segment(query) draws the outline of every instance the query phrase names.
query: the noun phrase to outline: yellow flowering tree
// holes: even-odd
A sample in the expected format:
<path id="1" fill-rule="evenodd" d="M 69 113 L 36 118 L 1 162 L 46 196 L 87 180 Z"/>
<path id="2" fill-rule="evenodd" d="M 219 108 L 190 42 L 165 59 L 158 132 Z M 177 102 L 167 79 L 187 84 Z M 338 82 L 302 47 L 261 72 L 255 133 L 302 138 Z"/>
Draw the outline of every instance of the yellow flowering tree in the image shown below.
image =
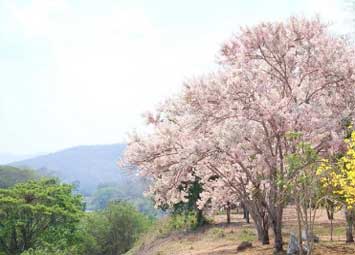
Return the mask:
<path id="1" fill-rule="evenodd" d="M 354 212 L 355 206 L 355 131 L 351 131 L 345 141 L 347 147 L 345 153 L 333 160 L 324 159 L 321 163 L 316 173 L 321 177 L 320 180 L 322 188 L 327 194 L 331 196 L 336 200 L 340 202 L 345 206 L 347 225 L 346 242 L 354 242 L 352 231 L 353 223 L 355 216 Z"/>

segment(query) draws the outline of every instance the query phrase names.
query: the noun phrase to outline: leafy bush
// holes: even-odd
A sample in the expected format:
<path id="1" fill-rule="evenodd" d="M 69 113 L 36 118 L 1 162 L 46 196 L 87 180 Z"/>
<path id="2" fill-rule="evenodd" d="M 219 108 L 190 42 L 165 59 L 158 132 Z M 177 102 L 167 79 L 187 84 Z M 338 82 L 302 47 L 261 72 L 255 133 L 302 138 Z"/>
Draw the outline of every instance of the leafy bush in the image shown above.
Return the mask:
<path id="1" fill-rule="evenodd" d="M 62 248 L 57 248 L 51 246 L 47 247 L 44 247 L 46 248 L 40 247 L 35 249 L 31 248 L 28 250 L 20 254 L 23 255 L 82 255 L 82 253 L 77 250 L 75 246 L 69 247 L 71 248 L 60 249 Z"/>
<path id="2" fill-rule="evenodd" d="M 20 254 L 23 255 L 69 255 L 66 251 L 56 250 L 51 250 L 43 248 L 33 249 L 32 248 Z"/>
<path id="3" fill-rule="evenodd" d="M 147 230 L 152 224 L 152 219 L 138 212 L 134 206 L 125 202 L 111 202 L 107 208 L 98 212 L 89 213 L 83 221 L 83 230 L 87 233 L 86 240 L 84 243 L 84 254 L 91 255 L 118 254 L 122 254 L 130 249 L 141 234 Z"/>
<path id="4" fill-rule="evenodd" d="M 181 184 L 179 188 L 182 190 L 188 189 L 188 193 L 186 197 L 188 201 L 184 202 L 180 202 L 175 204 L 170 208 L 166 204 L 163 209 L 171 209 L 171 212 L 174 218 L 176 215 L 179 219 L 183 214 L 186 219 L 183 221 L 193 221 L 192 229 L 196 228 L 203 225 L 207 222 L 205 218 L 201 209 L 199 209 L 197 203 L 203 190 L 202 185 L 198 177 L 194 182 L 190 183 Z M 193 216 L 196 219 L 192 219 Z"/>
<path id="5" fill-rule="evenodd" d="M 188 212 L 190 213 L 182 214 L 178 214 L 172 215 L 169 222 L 170 228 L 172 230 L 182 230 L 186 231 L 189 230 L 193 230 L 199 227 L 200 225 L 199 220 L 198 222 L 197 212 Z"/>

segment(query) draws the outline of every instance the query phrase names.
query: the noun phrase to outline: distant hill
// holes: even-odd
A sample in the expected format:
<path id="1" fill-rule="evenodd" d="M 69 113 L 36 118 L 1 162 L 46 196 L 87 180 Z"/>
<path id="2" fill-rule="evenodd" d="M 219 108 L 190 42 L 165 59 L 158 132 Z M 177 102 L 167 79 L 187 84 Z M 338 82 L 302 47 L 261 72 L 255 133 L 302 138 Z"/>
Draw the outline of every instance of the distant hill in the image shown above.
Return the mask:
<path id="1" fill-rule="evenodd" d="M 6 166 L 0 165 L 0 188 L 8 188 L 18 183 L 26 182 L 26 181 L 37 178 L 37 176 L 34 171 L 27 169 L 21 169 L 14 167 L 10 166 Z"/>
<path id="2" fill-rule="evenodd" d="M 27 167 L 38 170 L 42 174 L 49 174 L 57 176 L 66 182 L 79 184 L 79 190 L 85 194 L 90 194 L 96 189 L 97 185 L 109 182 L 121 183 L 131 177 L 126 173 L 118 168 L 117 163 L 123 153 L 125 146 L 124 144 L 114 144 L 110 145 L 100 145 L 80 146 L 67 149 L 46 155 L 40 156 L 25 160 L 14 162 L 9 165 L 20 167 Z"/>

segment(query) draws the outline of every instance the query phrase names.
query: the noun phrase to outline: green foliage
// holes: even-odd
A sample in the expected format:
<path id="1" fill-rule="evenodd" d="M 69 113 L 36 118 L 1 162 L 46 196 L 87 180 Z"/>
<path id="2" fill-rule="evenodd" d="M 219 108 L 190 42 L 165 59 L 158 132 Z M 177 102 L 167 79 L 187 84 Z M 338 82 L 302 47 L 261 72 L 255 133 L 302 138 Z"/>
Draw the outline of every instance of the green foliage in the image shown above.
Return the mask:
<path id="1" fill-rule="evenodd" d="M 123 190 L 119 189 L 117 184 L 114 184 L 109 183 L 105 184 L 102 184 L 98 186 L 91 199 L 90 204 L 90 209 L 99 210 L 106 208 L 108 204 L 112 201 L 122 199 L 124 196 Z"/>
<path id="2" fill-rule="evenodd" d="M 286 156 L 287 170 L 287 178 L 279 177 L 277 181 L 278 186 L 283 188 L 288 194 L 295 190 L 297 186 L 307 187 L 311 186 L 315 188 L 319 186 L 317 180 L 319 178 L 315 178 L 317 163 L 319 157 L 317 153 L 310 144 L 298 140 L 294 149 L 294 153 L 290 153 Z M 296 140 L 303 137 L 300 133 L 296 133 L 288 136 L 292 137 L 288 139 Z M 283 180 L 288 180 L 287 182 Z"/>
<path id="3" fill-rule="evenodd" d="M 67 248 L 62 249 L 58 248 L 57 249 L 55 245 L 51 246 L 41 247 L 35 249 L 31 248 L 20 254 L 23 255 L 73 255 L 75 254 L 80 255 L 83 253 L 78 253 L 78 251 L 75 246 L 74 246 Z"/>
<path id="4" fill-rule="evenodd" d="M 203 216 L 202 211 L 198 207 L 196 202 L 200 199 L 200 195 L 203 190 L 202 186 L 198 178 L 192 183 L 184 185 L 183 183 L 180 188 L 183 189 L 188 189 L 187 202 L 181 202 L 174 205 L 172 209 L 172 216 L 173 214 L 172 220 L 177 222 L 173 223 L 178 227 L 176 229 L 184 228 L 189 229 L 194 229 L 206 223 L 207 221 Z"/>
<path id="5" fill-rule="evenodd" d="M 0 188 L 8 188 L 18 183 L 27 182 L 25 181 L 36 179 L 37 177 L 36 173 L 34 171 L 27 169 L 20 169 L 15 167 L 7 166 L 0 166 Z"/>
<path id="6" fill-rule="evenodd" d="M 107 207 L 110 202 L 117 201 L 128 201 L 134 205 L 137 209 L 139 211 L 147 215 L 153 216 L 155 217 L 161 215 L 161 211 L 154 208 L 153 202 L 149 199 L 143 196 L 144 190 L 147 185 L 143 179 L 139 179 L 131 178 L 125 185 L 121 185 L 117 183 L 107 183 L 99 185 L 97 189 L 94 193 L 89 199 L 88 204 L 88 210 L 101 210 Z"/>
<path id="7" fill-rule="evenodd" d="M 111 202 L 107 208 L 97 212 L 89 213 L 82 223 L 84 232 L 87 233 L 86 239 L 84 245 L 84 254 L 93 255 L 116 254 L 122 254 L 130 249 L 142 233 L 146 231 L 152 224 L 152 219 L 138 212 L 134 206 L 125 202 Z"/>
<path id="8" fill-rule="evenodd" d="M 198 220 L 199 217 L 197 216 L 198 212 L 195 212 L 191 211 L 191 212 L 183 214 L 173 214 L 169 222 L 170 228 L 172 230 L 185 230 L 185 231 L 189 230 L 193 230 L 197 229 L 200 225 L 200 223 Z"/>
<path id="9" fill-rule="evenodd" d="M 57 249 L 64 249 L 75 244 L 77 240 L 76 235 L 76 227 L 83 213 L 83 209 L 81 196 L 73 195 L 71 185 L 61 184 L 55 179 L 43 179 L 39 180 L 33 180 L 23 183 L 17 184 L 9 189 L 0 189 L 0 252 L 11 255 L 19 254 L 31 248 L 35 249 L 41 247 L 45 247 L 49 244 L 55 244 Z"/>
<path id="10" fill-rule="evenodd" d="M 194 211 L 198 210 L 197 209 L 197 201 L 198 201 L 200 197 L 200 193 L 203 191 L 202 186 L 199 180 L 195 180 L 192 184 L 189 184 L 188 191 L 188 198 L 187 196 L 188 201 L 184 203 L 185 202 L 181 202 L 179 203 L 174 205 L 173 209 L 173 213 L 177 213 L 179 214 Z M 183 187 L 186 185 L 183 185 L 179 188 L 184 189 L 187 187 Z"/>
<path id="11" fill-rule="evenodd" d="M 56 249 L 54 250 L 42 248 L 36 249 L 32 249 L 32 248 L 20 254 L 23 255 L 69 255 L 69 253 L 65 251 L 57 250 Z"/>
<path id="12" fill-rule="evenodd" d="M 295 152 L 287 155 L 287 159 L 289 174 L 292 175 L 298 174 L 294 172 L 301 170 L 310 165 L 315 163 L 318 158 L 318 154 L 317 153 L 312 147 L 310 144 L 304 142 L 300 142 L 296 145 Z"/>

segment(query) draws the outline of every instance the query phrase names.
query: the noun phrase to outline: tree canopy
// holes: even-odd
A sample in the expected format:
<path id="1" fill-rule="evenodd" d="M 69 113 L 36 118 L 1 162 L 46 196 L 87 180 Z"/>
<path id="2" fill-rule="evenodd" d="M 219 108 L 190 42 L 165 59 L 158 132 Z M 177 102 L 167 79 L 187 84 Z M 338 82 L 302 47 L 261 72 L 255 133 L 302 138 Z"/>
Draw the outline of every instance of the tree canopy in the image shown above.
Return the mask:
<path id="1" fill-rule="evenodd" d="M 40 180 L 32 180 L 24 183 L 20 183 L 7 189 L 0 189 L 0 252 L 11 255 L 21 254 L 23 251 L 50 243 L 58 245 L 69 246 L 75 230 L 75 225 L 79 221 L 83 211 L 83 206 L 81 196 L 72 194 L 72 185 L 60 184 L 56 179 L 42 179 Z"/>

